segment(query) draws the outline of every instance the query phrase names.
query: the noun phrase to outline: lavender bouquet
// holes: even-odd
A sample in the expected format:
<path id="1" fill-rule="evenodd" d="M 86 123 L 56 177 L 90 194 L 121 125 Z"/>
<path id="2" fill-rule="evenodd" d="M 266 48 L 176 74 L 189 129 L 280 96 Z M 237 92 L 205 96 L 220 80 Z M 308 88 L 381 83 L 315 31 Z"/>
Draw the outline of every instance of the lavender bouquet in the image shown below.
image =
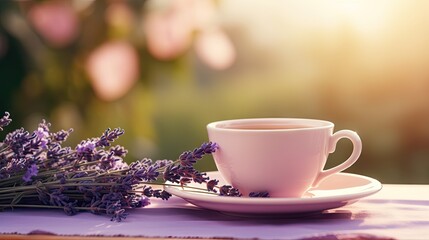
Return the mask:
<path id="1" fill-rule="evenodd" d="M 8 208 L 51 208 L 62 209 L 67 215 L 72 215 L 80 211 L 87 211 L 97 214 L 104 214 L 110 216 L 112 221 L 121 221 L 127 217 L 126 209 L 147 206 L 150 202 L 150 198 L 159 198 L 167 201 L 171 195 L 162 189 L 165 181 L 185 187 L 190 182 L 204 183 L 207 191 L 224 196 L 241 196 L 238 190 L 230 186 L 218 186 L 218 180 L 211 179 L 204 173 L 199 172 L 192 166 L 205 155 L 215 152 L 218 147 L 216 143 L 203 143 L 199 148 L 182 153 L 177 160 L 161 160 L 153 161 L 147 157 L 129 164 L 123 161 L 128 151 L 122 146 L 111 144 L 125 132 L 122 128 L 108 129 L 99 137 L 81 141 L 74 149 L 63 145 L 72 130 L 62 130 L 58 132 L 50 132 L 50 124 L 43 120 L 35 131 L 29 132 L 22 128 L 8 133 L 0 144 L 0 210 Z M 12 121 L 8 112 L 0 120 L 0 131 Z M 162 188 L 155 189 L 156 185 Z"/>

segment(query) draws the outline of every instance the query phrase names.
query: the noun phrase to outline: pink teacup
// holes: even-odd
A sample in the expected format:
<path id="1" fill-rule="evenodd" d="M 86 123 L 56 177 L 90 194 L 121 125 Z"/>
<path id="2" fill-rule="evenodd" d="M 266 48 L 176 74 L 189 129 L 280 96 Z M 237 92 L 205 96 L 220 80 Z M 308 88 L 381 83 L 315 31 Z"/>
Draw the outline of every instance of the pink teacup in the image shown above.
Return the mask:
<path id="1" fill-rule="evenodd" d="M 308 119 L 282 118 L 263 118 L 259 119 L 242 119 L 213 122 L 207 125 L 208 134 L 210 141 L 215 142 L 220 146 L 213 156 L 217 167 L 221 174 L 228 183 L 237 188 L 246 196 L 251 192 L 268 191 L 271 197 L 301 197 L 307 190 L 318 185 L 320 181 L 333 174 L 345 170 L 355 163 L 361 153 L 362 145 L 360 138 L 355 132 L 348 130 L 343 130 L 333 133 L 334 124 L 328 121 Z M 349 138 L 353 144 L 353 152 L 347 160 L 339 165 L 328 170 L 323 170 L 329 154 L 335 151 L 336 143 L 343 138 Z"/>

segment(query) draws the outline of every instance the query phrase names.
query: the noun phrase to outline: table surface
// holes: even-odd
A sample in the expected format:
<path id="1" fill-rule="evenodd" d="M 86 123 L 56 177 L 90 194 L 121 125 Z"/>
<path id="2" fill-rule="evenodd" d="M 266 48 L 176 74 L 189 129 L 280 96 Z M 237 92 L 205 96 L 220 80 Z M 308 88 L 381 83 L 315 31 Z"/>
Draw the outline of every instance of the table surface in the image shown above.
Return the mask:
<path id="1" fill-rule="evenodd" d="M 128 236 L 134 239 L 147 238 L 239 238 L 281 239 L 429 239 L 429 185 L 408 185 L 386 184 L 380 192 L 347 206 L 304 217 L 269 219 L 271 218 L 247 218 L 226 215 L 218 212 L 202 209 L 192 205 L 177 197 L 172 197 L 169 201 L 153 200 L 151 205 L 144 208 L 131 210 L 128 218 L 124 221 L 119 223 L 109 221 L 108 217 L 86 213 L 79 213 L 74 216 L 65 216 L 63 212 L 56 210 L 22 209 L 8 210 L 0 213 L 0 239 L 82 239 L 82 235 L 89 239 L 100 239 L 96 236 L 109 236 L 113 239 L 123 239 Z"/>

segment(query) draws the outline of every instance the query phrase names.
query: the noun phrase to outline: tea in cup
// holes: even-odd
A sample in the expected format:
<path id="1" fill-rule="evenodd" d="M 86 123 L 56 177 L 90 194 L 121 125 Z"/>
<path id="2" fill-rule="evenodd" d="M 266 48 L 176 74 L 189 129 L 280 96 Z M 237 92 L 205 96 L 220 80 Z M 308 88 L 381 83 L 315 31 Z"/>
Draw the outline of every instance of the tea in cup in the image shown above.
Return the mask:
<path id="1" fill-rule="evenodd" d="M 229 120 L 214 122 L 207 125 L 209 140 L 218 144 L 219 148 L 213 155 L 217 167 L 226 182 L 239 189 L 241 193 L 245 196 L 252 192 L 268 191 L 271 197 L 302 197 L 305 192 L 319 184 L 322 180 L 331 175 L 342 171 L 353 165 L 361 154 L 362 144 L 360 138 L 356 132 L 349 130 L 343 130 L 333 133 L 334 124 L 328 121 L 311 119 L 285 118 L 259 118 L 257 119 L 245 119 Z M 337 142 L 343 138 L 348 138 L 353 144 L 353 151 L 348 159 L 339 165 L 327 170 L 323 170 L 329 154 L 335 151 Z"/>

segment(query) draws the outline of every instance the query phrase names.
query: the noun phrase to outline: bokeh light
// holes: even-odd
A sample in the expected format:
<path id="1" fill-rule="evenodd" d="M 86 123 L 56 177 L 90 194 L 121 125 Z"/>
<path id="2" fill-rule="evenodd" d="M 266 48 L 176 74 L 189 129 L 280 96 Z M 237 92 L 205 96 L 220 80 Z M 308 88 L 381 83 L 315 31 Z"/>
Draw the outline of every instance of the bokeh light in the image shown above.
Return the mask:
<path id="1" fill-rule="evenodd" d="M 84 138 L 100 134 L 107 127 L 123 127 L 127 132 L 120 142 L 130 150 L 127 162 L 143 157 L 160 158 L 175 158 L 178 154 L 207 140 L 205 125 L 210 122 L 223 119 L 258 117 L 298 117 L 324 119 L 335 122 L 337 129 L 352 129 L 359 133 L 363 141 L 363 156 L 349 171 L 374 177 L 386 183 L 429 183 L 429 66 L 429 30 L 428 1 L 385 0 L 269 1 L 245 0 L 223 1 L 199 0 L 113 0 L 103 1 L 69 0 L 50 0 L 46 1 L 0 1 L 0 111 L 9 111 L 14 119 L 13 127 L 34 128 L 43 117 L 53 123 L 53 129 L 74 127 L 75 131 L 69 141 L 71 145 Z M 349 155 L 352 146 L 346 141 L 341 141 L 335 153 L 331 156 L 328 166 L 338 164 Z M 201 170 L 214 170 L 212 160 L 200 164 Z"/>

